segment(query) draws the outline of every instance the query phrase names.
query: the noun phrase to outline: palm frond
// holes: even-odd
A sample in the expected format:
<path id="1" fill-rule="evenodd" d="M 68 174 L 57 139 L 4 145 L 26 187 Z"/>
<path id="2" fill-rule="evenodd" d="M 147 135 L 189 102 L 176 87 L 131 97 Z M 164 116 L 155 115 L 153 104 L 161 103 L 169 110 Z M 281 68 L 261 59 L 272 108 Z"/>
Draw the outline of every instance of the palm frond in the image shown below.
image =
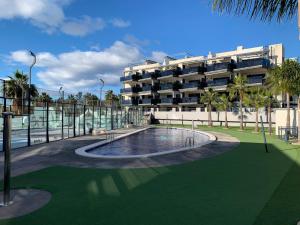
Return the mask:
<path id="1" fill-rule="evenodd" d="M 269 21 L 275 18 L 277 21 L 281 21 L 285 19 L 290 19 L 294 17 L 297 13 L 298 5 L 298 0 L 211 0 L 213 10 L 216 11 L 229 13 L 233 13 L 237 15 L 241 15 L 246 14 L 252 19 L 258 18 L 264 21 Z"/>

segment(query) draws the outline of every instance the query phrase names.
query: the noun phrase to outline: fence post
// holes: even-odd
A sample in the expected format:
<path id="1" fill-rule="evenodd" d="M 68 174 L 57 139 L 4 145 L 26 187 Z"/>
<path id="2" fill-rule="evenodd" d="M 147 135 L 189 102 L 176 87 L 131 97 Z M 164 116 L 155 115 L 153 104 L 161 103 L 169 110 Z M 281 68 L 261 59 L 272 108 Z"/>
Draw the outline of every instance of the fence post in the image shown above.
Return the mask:
<path id="1" fill-rule="evenodd" d="M 62 118 L 61 122 L 62 124 L 61 129 L 62 133 L 61 136 L 63 140 L 64 138 L 64 105 L 62 101 L 61 106 L 61 110 Z"/>
<path id="2" fill-rule="evenodd" d="M 113 106 L 111 106 L 111 130 L 113 130 L 114 129 L 113 124 Z"/>
<path id="3" fill-rule="evenodd" d="M 29 96 L 28 98 L 28 104 L 27 108 L 28 112 L 27 111 L 28 115 L 28 120 L 27 135 L 27 146 L 30 146 L 31 144 L 31 139 L 30 135 L 31 131 L 31 115 L 30 117 L 31 111 L 31 103 L 30 98 Z M 30 92 L 28 89 L 28 95 L 30 96 Z"/>
<path id="4" fill-rule="evenodd" d="M 121 117 L 120 122 L 120 126 L 122 129 L 123 125 L 123 119 L 122 114 L 123 116 L 122 105 L 121 107 L 121 112 L 120 117 Z"/>
<path id="5" fill-rule="evenodd" d="M 94 111 L 95 111 L 94 107 L 94 103 L 93 102 L 92 111 L 92 131 L 94 128 Z"/>
<path id="6" fill-rule="evenodd" d="M 86 105 L 84 105 L 83 108 L 84 113 L 83 114 L 83 121 L 84 127 L 83 130 L 85 136 L 86 134 L 86 114 L 85 116 L 86 109 Z M 93 124 L 93 121 L 92 122 Z"/>
<path id="7" fill-rule="evenodd" d="M 76 137 L 76 104 L 74 104 L 73 107 L 73 136 Z"/>
<path id="8" fill-rule="evenodd" d="M 12 116 L 13 114 L 9 112 L 4 112 L 3 114 L 2 112 L 3 118 L 3 141 L 4 161 L 4 171 L 3 196 L 3 206 L 7 206 L 11 203 L 10 198 L 10 182 L 11 162 L 10 156 L 11 146 L 11 124 Z"/>
<path id="9" fill-rule="evenodd" d="M 4 104 L 4 108 L 3 112 L 6 112 L 7 103 L 6 98 L 6 83 L 4 79 L 3 81 L 3 90 Z M 22 107 L 23 109 L 23 106 Z"/>
<path id="10" fill-rule="evenodd" d="M 50 103 L 46 102 L 46 143 L 49 143 L 49 104 Z"/>
<path id="11" fill-rule="evenodd" d="M 102 113 L 101 106 L 99 106 L 99 128 L 101 128 L 101 119 Z"/>

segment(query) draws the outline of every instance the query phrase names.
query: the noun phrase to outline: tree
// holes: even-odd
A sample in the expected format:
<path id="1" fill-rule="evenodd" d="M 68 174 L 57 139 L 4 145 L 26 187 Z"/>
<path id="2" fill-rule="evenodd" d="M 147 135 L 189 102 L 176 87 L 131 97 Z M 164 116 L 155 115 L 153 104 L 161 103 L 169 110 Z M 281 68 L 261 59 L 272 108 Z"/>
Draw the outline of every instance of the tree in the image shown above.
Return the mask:
<path id="1" fill-rule="evenodd" d="M 84 94 L 83 96 L 84 102 L 85 104 L 94 106 L 97 105 L 97 104 L 99 100 L 97 96 L 88 92 L 89 93 Z"/>
<path id="2" fill-rule="evenodd" d="M 6 81 L 7 86 L 6 84 L 5 96 L 9 98 L 13 98 L 13 106 L 15 109 L 17 114 L 21 114 L 24 103 L 23 105 L 24 98 L 28 96 L 28 89 L 32 98 L 34 98 L 38 96 L 38 92 L 35 86 L 36 85 L 31 84 L 31 89 L 29 91 L 28 77 L 28 76 L 24 74 L 24 73 L 17 70 L 13 75 L 10 80 Z"/>
<path id="3" fill-rule="evenodd" d="M 38 102 L 48 102 L 48 103 L 53 101 L 53 100 L 46 92 L 42 92 L 41 95 L 37 96 L 35 100 Z"/>
<path id="4" fill-rule="evenodd" d="M 114 94 L 113 90 L 108 90 L 105 95 L 105 101 L 107 105 L 111 106 L 115 105 L 114 104 L 119 102 L 119 98 L 118 96 Z"/>
<path id="5" fill-rule="evenodd" d="M 66 100 L 69 104 L 76 104 L 77 102 L 77 100 L 74 94 L 70 94 L 70 96 L 69 94 Z"/>
<path id="6" fill-rule="evenodd" d="M 259 109 L 263 107 L 265 102 L 264 102 L 265 100 L 264 91 L 262 87 L 256 86 L 258 87 L 254 87 L 250 88 L 250 91 L 245 100 L 246 104 L 249 106 L 254 108 L 255 110 L 255 132 L 258 132 L 259 130 L 259 125 L 258 127 L 259 121 L 259 117 L 258 119 L 259 113 Z"/>
<path id="7" fill-rule="evenodd" d="M 217 107 L 220 111 L 221 110 L 225 112 L 225 127 L 228 128 L 228 121 L 227 112 L 230 108 L 232 105 L 232 104 L 228 95 L 224 94 L 222 94 L 217 100 Z"/>
<path id="8" fill-rule="evenodd" d="M 272 135 L 272 109 L 275 103 L 277 102 L 271 89 L 265 88 L 264 93 L 264 101 L 265 105 L 267 108 L 268 117 L 269 123 L 269 134 Z"/>
<path id="9" fill-rule="evenodd" d="M 208 111 L 208 126 L 211 127 L 212 127 L 212 114 L 211 116 L 212 108 L 215 104 L 216 106 L 216 101 L 218 97 L 218 93 L 211 88 L 209 88 L 207 92 L 206 90 L 201 97 L 201 99 L 200 99 L 202 103 L 206 104 Z"/>
<path id="10" fill-rule="evenodd" d="M 268 87 L 276 94 L 282 93 L 286 98 L 287 115 L 286 122 L 286 127 L 290 127 L 290 96 L 297 95 L 298 93 L 298 87 L 300 76 L 300 65 L 297 61 L 293 60 L 285 60 L 281 66 L 277 66 L 269 70 L 267 77 L 267 87 Z"/>
<path id="11" fill-rule="evenodd" d="M 243 110 L 244 98 L 246 97 L 248 88 L 247 85 L 247 78 L 244 76 L 240 74 L 234 77 L 234 79 L 233 84 L 229 85 L 229 89 L 230 97 L 231 99 L 238 98 L 239 102 L 240 120 L 240 129 L 242 130 L 244 129 L 243 122 Z"/>
<path id="12" fill-rule="evenodd" d="M 291 19 L 297 14 L 298 0 L 242 0 L 244 1 L 238 0 L 211 0 L 212 4 L 213 10 L 221 12 L 233 13 L 237 15 L 247 14 L 251 19 L 258 18 L 263 21 L 269 21 L 275 18 L 279 22 L 285 19 Z"/>

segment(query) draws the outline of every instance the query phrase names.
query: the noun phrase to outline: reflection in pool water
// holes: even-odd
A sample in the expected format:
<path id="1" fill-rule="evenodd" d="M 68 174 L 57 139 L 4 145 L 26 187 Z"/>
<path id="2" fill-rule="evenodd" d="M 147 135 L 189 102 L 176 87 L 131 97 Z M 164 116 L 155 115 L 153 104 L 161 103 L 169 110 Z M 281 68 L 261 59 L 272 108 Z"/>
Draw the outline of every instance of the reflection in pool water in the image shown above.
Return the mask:
<path id="1" fill-rule="evenodd" d="M 176 129 L 156 128 L 154 129 L 148 129 L 132 135 L 123 138 L 102 146 L 89 150 L 88 151 L 89 154 L 93 154 L 101 156 L 130 156 L 141 155 L 154 154 L 164 152 L 173 151 L 178 149 L 182 149 L 186 147 L 186 142 L 187 138 L 193 138 L 195 147 L 203 145 L 205 143 L 209 142 L 210 138 L 207 134 L 185 129 Z"/>

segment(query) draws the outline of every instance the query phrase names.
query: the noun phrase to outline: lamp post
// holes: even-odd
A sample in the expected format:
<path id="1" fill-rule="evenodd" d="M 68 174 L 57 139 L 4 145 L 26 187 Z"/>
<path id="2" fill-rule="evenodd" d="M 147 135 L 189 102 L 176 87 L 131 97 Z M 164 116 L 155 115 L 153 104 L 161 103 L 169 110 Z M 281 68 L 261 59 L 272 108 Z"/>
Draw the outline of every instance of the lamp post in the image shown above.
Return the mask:
<path id="1" fill-rule="evenodd" d="M 61 128 L 61 136 L 63 140 L 64 138 L 64 93 L 62 85 L 59 90 L 59 92 L 61 100 L 61 116 L 62 114 L 61 121 L 62 125 Z"/>
<path id="2" fill-rule="evenodd" d="M 33 57 L 33 61 L 30 67 L 29 74 L 29 80 L 28 97 L 28 146 L 32 145 L 31 144 L 30 133 L 30 119 L 31 121 L 30 117 L 31 111 L 30 113 L 31 99 L 31 81 L 32 69 L 33 67 L 36 63 L 36 55 L 31 51 L 29 51 L 30 55 Z"/>
<path id="3" fill-rule="evenodd" d="M 99 107 L 100 105 L 99 109 L 100 113 L 99 118 L 99 127 L 101 128 L 102 123 L 101 119 L 102 115 L 102 110 L 101 108 L 102 104 L 101 100 L 102 102 L 102 90 L 104 86 L 104 80 L 100 78 L 99 79 L 100 83 L 100 87 L 99 100 Z"/>
<path id="4" fill-rule="evenodd" d="M 102 93 L 102 90 L 104 86 L 104 80 L 100 78 L 99 77 L 100 85 L 100 96 L 99 94 L 100 102 L 100 109 L 101 107 Z"/>

